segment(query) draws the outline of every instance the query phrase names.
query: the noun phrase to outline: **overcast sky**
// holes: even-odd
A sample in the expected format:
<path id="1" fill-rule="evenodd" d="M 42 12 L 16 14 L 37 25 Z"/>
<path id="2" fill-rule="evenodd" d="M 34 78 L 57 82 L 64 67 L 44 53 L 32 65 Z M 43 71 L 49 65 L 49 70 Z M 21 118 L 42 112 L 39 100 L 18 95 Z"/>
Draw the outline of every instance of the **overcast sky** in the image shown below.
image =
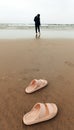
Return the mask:
<path id="1" fill-rule="evenodd" d="M 34 23 L 33 19 L 36 14 L 40 13 L 41 17 L 41 23 L 58 24 L 64 23 L 67 24 L 74 24 L 74 0 L 0 0 L 0 23 Z"/>

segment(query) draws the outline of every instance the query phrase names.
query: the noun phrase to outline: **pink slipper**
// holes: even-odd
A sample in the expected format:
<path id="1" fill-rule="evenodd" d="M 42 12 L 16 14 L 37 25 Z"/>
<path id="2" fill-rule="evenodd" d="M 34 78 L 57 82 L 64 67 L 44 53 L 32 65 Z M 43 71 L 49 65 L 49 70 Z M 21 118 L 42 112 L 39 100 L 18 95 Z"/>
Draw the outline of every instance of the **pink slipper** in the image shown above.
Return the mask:
<path id="1" fill-rule="evenodd" d="M 58 108 L 57 108 L 56 104 L 50 103 L 44 103 L 46 104 L 42 103 L 39 103 L 35 104 L 33 108 L 32 108 L 30 112 L 29 112 L 23 116 L 23 123 L 27 125 L 30 125 L 41 122 L 51 119 L 56 116 L 57 112 L 58 112 Z"/>
<path id="2" fill-rule="evenodd" d="M 48 84 L 47 80 L 41 79 L 38 80 L 36 79 L 32 80 L 31 82 L 25 90 L 26 93 L 31 93 L 36 91 L 44 87 Z"/>

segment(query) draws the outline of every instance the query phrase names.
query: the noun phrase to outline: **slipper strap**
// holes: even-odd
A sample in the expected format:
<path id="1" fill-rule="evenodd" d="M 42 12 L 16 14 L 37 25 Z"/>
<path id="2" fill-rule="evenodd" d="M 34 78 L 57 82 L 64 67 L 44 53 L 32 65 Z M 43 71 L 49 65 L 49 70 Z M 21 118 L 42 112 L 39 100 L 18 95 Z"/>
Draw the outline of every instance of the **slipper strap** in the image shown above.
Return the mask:
<path id="1" fill-rule="evenodd" d="M 38 80 L 37 79 L 33 79 L 30 83 L 31 86 L 33 83 L 34 82 L 36 82 L 37 84 Z"/>
<path id="2" fill-rule="evenodd" d="M 46 103 L 48 111 L 49 111 L 49 114 L 52 114 L 54 112 L 53 107 L 51 104 L 47 103 Z"/>
<path id="3" fill-rule="evenodd" d="M 44 80 L 40 80 L 42 79 L 38 80 L 37 88 L 38 87 L 43 87 L 45 85 Z"/>
<path id="4" fill-rule="evenodd" d="M 39 104 L 40 106 L 39 112 L 38 115 L 35 120 L 39 120 L 39 119 L 44 117 L 46 113 L 46 109 L 45 104 L 41 103 L 37 103 L 35 106 Z"/>

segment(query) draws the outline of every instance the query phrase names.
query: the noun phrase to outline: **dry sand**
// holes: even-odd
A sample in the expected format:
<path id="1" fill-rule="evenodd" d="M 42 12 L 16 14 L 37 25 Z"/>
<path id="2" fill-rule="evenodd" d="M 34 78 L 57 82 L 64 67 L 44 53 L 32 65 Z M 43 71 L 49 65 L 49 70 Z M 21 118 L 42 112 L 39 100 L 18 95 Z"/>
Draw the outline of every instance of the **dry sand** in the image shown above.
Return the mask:
<path id="1" fill-rule="evenodd" d="M 74 40 L 70 39 L 66 40 L 67 39 L 53 39 L 55 40 L 50 39 L 46 40 L 38 39 L 28 39 L 24 40 L 0 40 L 0 130 L 73 130 L 74 128 Z M 33 105 L 38 102 L 52 102 L 57 104 L 59 111 L 56 117 L 51 120 L 37 124 L 31 126 L 27 126 L 23 124 L 22 119 L 23 115 L 29 111 L 33 106 Z M 27 94 L 25 93 L 25 89 L 29 83 L 33 78 L 43 78 L 48 80 L 49 84 L 47 87 L 40 90 L 32 94 Z"/>

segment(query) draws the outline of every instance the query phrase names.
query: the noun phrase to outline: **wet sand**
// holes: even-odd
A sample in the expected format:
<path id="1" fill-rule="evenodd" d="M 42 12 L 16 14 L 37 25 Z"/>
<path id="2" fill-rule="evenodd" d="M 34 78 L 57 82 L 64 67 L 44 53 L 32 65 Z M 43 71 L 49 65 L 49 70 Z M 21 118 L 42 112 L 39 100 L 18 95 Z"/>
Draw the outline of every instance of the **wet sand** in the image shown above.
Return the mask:
<path id="1" fill-rule="evenodd" d="M 23 40 L 0 40 L 0 130 L 73 130 L 74 128 L 74 40 L 70 39 L 46 39 L 48 40 L 42 39 L 27 39 Z M 23 115 L 29 111 L 33 106 L 33 105 L 38 102 L 47 102 L 56 103 L 58 107 L 58 113 L 56 117 L 48 121 L 37 124 L 31 126 L 27 126 L 23 124 L 22 119 Z M 49 83 L 47 87 L 40 90 L 32 94 L 27 94 L 25 93 L 25 89 L 29 83 L 33 78 L 38 78 L 36 79 L 42 78 L 47 79 Z"/>

